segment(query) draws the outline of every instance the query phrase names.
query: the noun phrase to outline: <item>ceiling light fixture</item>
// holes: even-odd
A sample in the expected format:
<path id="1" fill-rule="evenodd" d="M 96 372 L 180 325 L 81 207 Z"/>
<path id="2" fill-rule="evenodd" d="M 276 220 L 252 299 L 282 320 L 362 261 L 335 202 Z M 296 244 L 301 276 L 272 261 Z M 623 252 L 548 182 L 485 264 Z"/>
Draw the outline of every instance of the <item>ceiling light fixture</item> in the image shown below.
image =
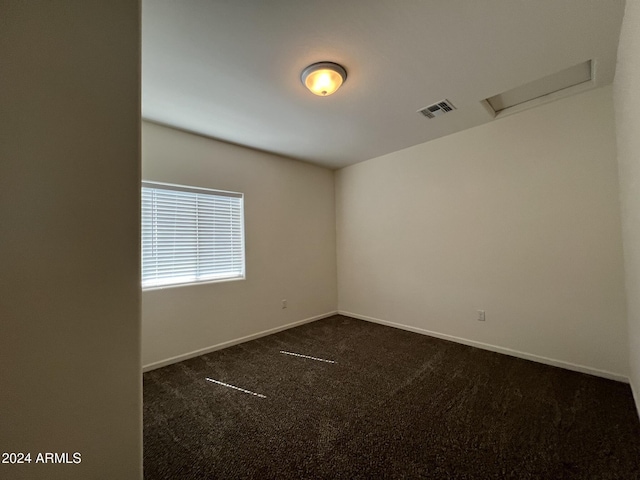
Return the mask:
<path id="1" fill-rule="evenodd" d="M 340 65 L 330 62 L 320 62 L 311 65 L 304 69 L 301 75 L 301 82 L 314 94 L 320 96 L 327 96 L 333 94 L 343 83 L 347 77 L 346 70 Z"/>

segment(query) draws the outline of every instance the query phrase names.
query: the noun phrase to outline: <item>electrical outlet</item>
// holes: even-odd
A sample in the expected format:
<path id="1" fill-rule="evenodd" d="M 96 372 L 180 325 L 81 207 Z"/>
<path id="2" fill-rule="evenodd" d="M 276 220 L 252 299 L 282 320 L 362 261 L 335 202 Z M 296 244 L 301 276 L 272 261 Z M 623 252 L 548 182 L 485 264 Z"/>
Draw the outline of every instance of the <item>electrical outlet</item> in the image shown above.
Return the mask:
<path id="1" fill-rule="evenodd" d="M 282 309 L 286 309 L 287 307 L 287 301 L 288 300 L 284 299 L 281 301 L 281 305 Z"/>
<path id="2" fill-rule="evenodd" d="M 485 311 L 483 310 L 478 310 L 477 313 L 477 320 L 480 321 L 485 321 Z"/>

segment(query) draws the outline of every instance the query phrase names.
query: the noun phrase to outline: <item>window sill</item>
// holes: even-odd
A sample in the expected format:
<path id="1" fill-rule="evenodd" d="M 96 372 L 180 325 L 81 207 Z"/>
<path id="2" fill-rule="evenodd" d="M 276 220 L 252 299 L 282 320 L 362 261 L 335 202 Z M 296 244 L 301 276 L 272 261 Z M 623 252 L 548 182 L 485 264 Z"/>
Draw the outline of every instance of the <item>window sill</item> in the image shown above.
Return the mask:
<path id="1" fill-rule="evenodd" d="M 216 283 L 220 283 L 240 281 L 246 280 L 246 276 L 242 276 L 244 277 L 239 277 L 218 279 L 206 280 L 193 282 L 174 284 L 161 285 L 157 286 L 142 287 L 143 292 L 162 290 L 182 287 L 195 286 Z"/>

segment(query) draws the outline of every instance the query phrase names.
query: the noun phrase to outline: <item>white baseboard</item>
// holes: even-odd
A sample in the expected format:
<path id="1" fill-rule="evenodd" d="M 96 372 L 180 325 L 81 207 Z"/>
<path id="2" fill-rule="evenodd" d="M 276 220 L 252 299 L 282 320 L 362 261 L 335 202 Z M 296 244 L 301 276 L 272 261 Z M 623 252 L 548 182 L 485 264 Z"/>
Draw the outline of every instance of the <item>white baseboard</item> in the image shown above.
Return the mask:
<path id="1" fill-rule="evenodd" d="M 397 328 L 446 340 L 503 354 L 565 369 L 626 383 L 630 383 L 627 376 L 586 366 L 549 358 L 489 344 L 415 327 L 367 316 L 345 311 L 338 311 L 339 314 L 367 321 Z"/>
<path id="2" fill-rule="evenodd" d="M 187 353 L 176 356 L 149 364 L 143 366 L 143 373 L 199 356 L 215 351 L 259 338 L 292 328 L 301 325 L 332 316 L 337 314 L 337 311 L 333 311 L 287 324 L 246 336 Z"/>

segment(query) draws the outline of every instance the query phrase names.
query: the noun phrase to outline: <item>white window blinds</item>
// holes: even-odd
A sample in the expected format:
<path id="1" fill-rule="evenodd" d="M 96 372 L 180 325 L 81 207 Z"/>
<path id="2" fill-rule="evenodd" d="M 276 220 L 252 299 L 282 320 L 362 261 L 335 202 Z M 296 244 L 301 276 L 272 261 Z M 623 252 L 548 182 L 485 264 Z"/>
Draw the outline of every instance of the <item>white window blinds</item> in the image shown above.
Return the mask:
<path id="1" fill-rule="evenodd" d="M 244 246 L 243 195 L 239 193 L 224 192 L 188 187 L 142 182 L 142 288 L 149 288 L 217 280 L 245 278 Z"/>

